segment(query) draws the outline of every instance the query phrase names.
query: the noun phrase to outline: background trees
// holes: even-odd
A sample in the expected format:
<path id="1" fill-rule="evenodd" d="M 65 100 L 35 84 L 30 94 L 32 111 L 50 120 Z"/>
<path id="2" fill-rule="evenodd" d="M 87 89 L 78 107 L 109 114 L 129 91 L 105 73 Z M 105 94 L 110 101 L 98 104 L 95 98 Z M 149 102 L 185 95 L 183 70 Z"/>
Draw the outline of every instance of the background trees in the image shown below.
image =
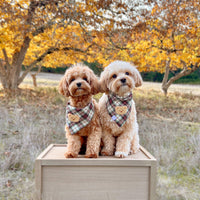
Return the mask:
<path id="1" fill-rule="evenodd" d="M 112 30 L 114 26 L 121 26 L 128 21 L 127 19 L 123 21 L 120 16 L 122 11 L 124 12 L 128 11 L 128 7 L 118 1 L 98 1 L 54 0 L 49 1 L 45 0 L 23 0 L 17 1 L 5 0 L 0 0 L 0 13 L 1 17 L 0 26 L 0 59 L 0 80 L 5 90 L 16 90 L 27 74 L 36 64 L 41 63 L 45 66 L 56 66 L 61 64 L 77 62 L 81 60 L 87 56 L 87 60 L 93 59 L 91 49 L 94 45 L 98 45 L 96 39 L 98 31 L 104 32 Z M 21 71 L 22 64 L 26 66 L 25 71 Z"/>
<path id="2" fill-rule="evenodd" d="M 168 1 L 160 0 L 153 1 L 149 0 L 135 1 L 121 1 L 105 0 L 99 1 L 85 0 L 81 1 L 75 0 L 54 0 L 50 1 L 44 0 L 21 0 L 17 1 L 5 0 L 0 0 L 0 80 L 5 90 L 17 90 L 20 84 L 33 67 L 37 65 L 49 67 L 55 67 L 84 60 L 88 62 L 95 61 L 101 63 L 105 66 L 113 60 L 119 59 L 131 61 L 137 65 L 141 71 L 155 71 L 164 73 L 162 88 L 166 95 L 169 87 L 173 82 L 181 77 L 189 74 L 194 71 L 199 67 L 200 57 L 200 29 L 199 25 L 200 15 L 200 3 L 196 0 L 176 0 Z M 174 77 L 168 78 L 169 72 L 174 72 Z M 22 73 L 22 65 L 26 67 Z"/>
<path id="3" fill-rule="evenodd" d="M 200 15 L 200 2 L 195 0 L 181 1 L 183 0 L 174 0 L 172 1 L 156 1 L 153 8 L 150 16 L 146 18 L 146 29 L 143 33 L 139 35 L 139 38 L 135 43 L 135 38 L 138 38 L 138 35 L 134 34 L 131 36 L 134 40 L 130 40 L 127 45 L 131 50 L 132 57 L 132 61 L 139 65 L 140 69 L 143 71 L 157 71 L 165 74 L 162 83 L 162 89 L 166 95 L 169 87 L 173 82 L 182 77 L 190 74 L 197 69 L 200 65 L 200 29 L 199 25 Z M 174 76 L 169 79 L 169 72 L 173 72 Z"/>

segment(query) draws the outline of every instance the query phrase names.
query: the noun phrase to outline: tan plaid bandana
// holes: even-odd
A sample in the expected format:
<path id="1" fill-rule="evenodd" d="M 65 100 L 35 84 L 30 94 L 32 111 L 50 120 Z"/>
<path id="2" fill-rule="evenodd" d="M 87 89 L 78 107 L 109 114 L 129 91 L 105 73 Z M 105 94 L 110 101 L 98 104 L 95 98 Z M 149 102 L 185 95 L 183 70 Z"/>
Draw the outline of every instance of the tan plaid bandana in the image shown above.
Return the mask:
<path id="1" fill-rule="evenodd" d="M 107 110 L 109 114 L 110 115 L 112 120 L 116 122 L 119 127 L 123 126 L 124 124 L 128 118 L 131 110 L 132 102 L 132 93 L 129 93 L 129 95 L 125 97 L 121 97 L 116 95 L 117 94 L 109 93 L 107 103 L 106 101 Z"/>
<path id="2" fill-rule="evenodd" d="M 94 106 L 92 102 L 85 107 L 83 108 L 77 108 L 72 106 L 68 104 L 66 108 L 66 123 L 70 130 L 70 132 L 72 135 L 76 133 L 84 127 L 88 125 L 92 119 L 94 114 Z"/>

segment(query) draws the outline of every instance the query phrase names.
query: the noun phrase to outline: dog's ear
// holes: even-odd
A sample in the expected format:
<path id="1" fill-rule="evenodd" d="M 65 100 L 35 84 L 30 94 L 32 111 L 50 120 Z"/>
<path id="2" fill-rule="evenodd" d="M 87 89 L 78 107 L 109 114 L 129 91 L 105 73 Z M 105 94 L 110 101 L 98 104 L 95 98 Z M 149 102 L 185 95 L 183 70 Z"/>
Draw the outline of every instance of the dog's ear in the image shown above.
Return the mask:
<path id="1" fill-rule="evenodd" d="M 108 87 L 107 86 L 108 79 L 107 81 L 108 77 L 107 76 L 107 71 L 103 71 L 101 74 L 99 83 L 100 87 L 100 92 L 102 93 L 106 92 L 104 93 L 108 93 L 109 91 Z"/>
<path id="2" fill-rule="evenodd" d="M 138 70 L 134 67 L 133 70 L 133 75 L 135 83 L 135 87 L 138 87 L 142 85 L 143 81 L 141 76 Z"/>
<path id="3" fill-rule="evenodd" d="M 65 76 L 61 79 L 61 80 L 59 84 L 59 90 L 60 94 L 65 95 L 63 96 L 69 97 L 70 95 L 68 88 L 69 86 Z"/>
<path id="4" fill-rule="evenodd" d="M 91 92 L 93 95 L 99 93 L 100 91 L 100 87 L 98 79 L 92 70 L 90 73 L 90 78 Z"/>

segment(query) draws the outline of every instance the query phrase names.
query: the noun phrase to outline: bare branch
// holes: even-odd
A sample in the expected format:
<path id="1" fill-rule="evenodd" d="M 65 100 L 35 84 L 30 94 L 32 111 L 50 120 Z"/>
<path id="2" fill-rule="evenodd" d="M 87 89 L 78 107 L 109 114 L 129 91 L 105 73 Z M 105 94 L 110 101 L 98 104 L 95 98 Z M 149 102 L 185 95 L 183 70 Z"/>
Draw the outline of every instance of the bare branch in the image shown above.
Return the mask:
<path id="1" fill-rule="evenodd" d="M 6 71 L 4 67 L 6 65 L 2 62 L 6 62 L 0 59 L 0 77 L 3 76 L 7 75 L 6 74 Z"/>
<path id="2" fill-rule="evenodd" d="M 59 24 L 59 23 L 52 20 L 56 19 L 56 16 L 55 18 L 50 20 L 50 21 L 45 24 L 44 24 L 41 26 L 37 28 L 36 29 L 32 34 L 34 36 L 36 36 L 42 33 L 47 29 L 51 27 L 51 26 L 55 24 Z"/>
<path id="3" fill-rule="evenodd" d="M 185 49 L 173 49 L 161 47 L 153 45 L 150 47 L 154 47 L 167 52 L 170 53 L 176 53 L 178 51 L 182 51 Z"/>
<path id="4" fill-rule="evenodd" d="M 50 48 L 40 56 L 28 66 L 26 70 L 25 70 L 21 76 L 18 81 L 18 85 L 19 84 L 23 81 L 26 76 L 35 66 L 35 65 L 44 59 L 46 55 L 53 53 L 57 48 Z"/>
<path id="5" fill-rule="evenodd" d="M 85 50 L 84 50 L 77 48 L 71 47 L 67 47 L 61 48 L 61 49 L 56 47 L 52 47 L 48 49 L 40 56 L 28 66 L 26 70 L 25 70 L 21 76 L 18 81 L 18 85 L 22 82 L 28 73 L 35 67 L 37 63 L 41 62 L 46 56 L 53 53 L 57 51 L 67 51 L 72 50 L 76 52 L 80 52 L 88 55 L 91 55 L 87 53 L 88 51 L 94 44 L 89 45 Z"/>
<path id="6" fill-rule="evenodd" d="M 10 67 L 9 59 L 8 58 L 7 53 L 5 48 L 2 49 L 4 55 L 5 61 L 7 66 Z"/>
<path id="7" fill-rule="evenodd" d="M 0 69 L 1 67 L 1 72 L 5 77 L 9 76 L 11 69 L 11 65 L 10 65 L 6 50 L 4 47 L 3 49 L 2 49 L 5 61 L 4 60 L 5 64 L 4 65 L 1 61 L 1 66 Z"/>
<path id="8" fill-rule="evenodd" d="M 3 85 L 4 83 L 5 85 L 5 81 L 10 73 L 11 68 L 9 67 L 11 67 L 9 61 L 6 50 L 5 48 L 2 49 L 4 57 L 5 60 L 1 60 L 0 58 L 0 79 Z"/>

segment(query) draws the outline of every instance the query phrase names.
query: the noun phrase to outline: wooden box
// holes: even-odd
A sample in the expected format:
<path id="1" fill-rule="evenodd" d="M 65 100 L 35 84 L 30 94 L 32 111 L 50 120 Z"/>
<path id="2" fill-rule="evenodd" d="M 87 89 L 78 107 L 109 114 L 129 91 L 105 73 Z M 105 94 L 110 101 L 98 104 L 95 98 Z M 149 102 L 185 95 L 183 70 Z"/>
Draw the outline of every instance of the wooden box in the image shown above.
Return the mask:
<path id="1" fill-rule="evenodd" d="M 139 152 L 126 158 L 105 157 L 101 156 L 98 158 L 87 159 L 82 156 L 74 159 L 67 159 L 63 157 L 66 150 L 66 145 L 52 144 L 37 157 L 35 167 L 36 189 L 36 199 L 49 200 L 155 200 L 156 180 L 156 159 L 141 146 Z"/>

